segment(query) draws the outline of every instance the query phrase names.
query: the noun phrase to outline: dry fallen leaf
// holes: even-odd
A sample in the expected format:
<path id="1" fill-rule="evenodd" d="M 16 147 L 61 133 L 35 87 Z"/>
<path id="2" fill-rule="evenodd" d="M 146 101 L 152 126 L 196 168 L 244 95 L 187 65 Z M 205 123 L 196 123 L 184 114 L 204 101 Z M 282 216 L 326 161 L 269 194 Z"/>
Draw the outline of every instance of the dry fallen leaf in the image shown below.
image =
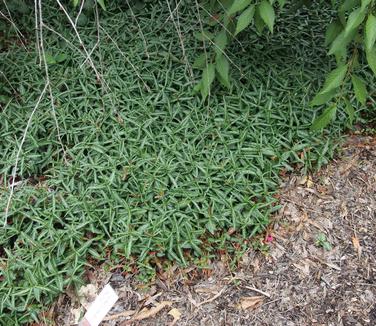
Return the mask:
<path id="1" fill-rule="evenodd" d="M 115 320 L 122 317 L 129 317 L 133 315 L 137 311 L 133 310 L 127 310 L 120 313 L 112 315 L 108 315 L 110 316 L 104 318 L 103 320 L 107 321 L 111 320 Z"/>
<path id="2" fill-rule="evenodd" d="M 74 308 L 72 308 L 70 312 L 71 312 L 72 319 L 71 323 L 75 325 L 78 324 L 84 313 L 84 309 L 81 307 L 80 307 L 76 309 Z"/>
<path id="3" fill-rule="evenodd" d="M 244 310 L 249 309 L 255 309 L 259 306 L 260 306 L 264 299 L 264 297 L 262 296 L 255 296 L 251 297 L 242 297 L 238 306 L 240 308 Z"/>
<path id="4" fill-rule="evenodd" d="M 174 318 L 170 325 L 171 326 L 175 325 L 180 318 L 181 316 L 181 312 L 176 308 L 174 308 L 170 310 L 168 314 L 172 316 Z"/>
<path id="5" fill-rule="evenodd" d="M 149 309 L 146 308 L 142 310 L 136 315 L 131 319 L 121 324 L 122 325 L 128 325 L 131 323 L 132 323 L 137 320 L 139 321 L 140 320 L 146 319 L 152 317 L 166 307 L 172 305 L 172 302 L 168 301 L 163 301 L 159 303 L 154 307 Z"/>
<path id="6" fill-rule="evenodd" d="M 98 290 L 98 289 L 95 285 L 91 284 L 87 284 L 87 285 L 81 287 L 78 292 L 79 300 L 82 306 L 86 309 L 87 309 L 91 302 L 95 300 Z"/>
<path id="7" fill-rule="evenodd" d="M 361 256 L 362 250 L 362 246 L 361 248 L 360 243 L 358 237 L 354 236 L 352 238 L 352 242 L 355 249 L 357 251 L 358 257 L 359 259 Z"/>
<path id="8" fill-rule="evenodd" d="M 306 185 L 307 185 L 308 188 L 312 188 L 314 185 L 314 183 L 311 176 L 308 176 Z"/>
<path id="9" fill-rule="evenodd" d="M 300 262 L 302 263 L 294 263 L 293 266 L 297 268 L 299 270 L 306 276 L 308 276 L 310 273 L 310 265 L 306 262 L 308 261 L 303 260 L 303 261 Z"/>

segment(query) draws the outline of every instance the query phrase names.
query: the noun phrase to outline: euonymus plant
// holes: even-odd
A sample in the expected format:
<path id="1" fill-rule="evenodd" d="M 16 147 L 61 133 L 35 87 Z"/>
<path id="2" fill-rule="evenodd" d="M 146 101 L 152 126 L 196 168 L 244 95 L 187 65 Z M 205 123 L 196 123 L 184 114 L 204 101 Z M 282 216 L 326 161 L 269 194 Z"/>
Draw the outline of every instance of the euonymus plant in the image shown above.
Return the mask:
<path id="1" fill-rule="evenodd" d="M 312 106 L 327 104 L 327 108 L 323 112 L 314 122 L 312 126 L 314 130 L 323 128 L 335 117 L 339 101 L 344 103 L 346 111 L 352 121 L 354 111 L 349 100 L 348 84 L 351 84 L 352 91 L 359 102 L 364 106 L 367 98 L 367 84 L 355 73 L 361 68 L 359 57 L 365 54 L 366 60 L 362 60 L 376 76 L 376 0 L 332 0 L 331 5 L 337 12 L 337 18 L 328 23 L 325 36 L 325 44 L 328 48 L 328 55 L 336 56 L 337 68 L 329 72 L 321 89 L 311 101 Z M 236 38 L 238 34 L 243 32 L 253 23 L 258 33 L 262 33 L 265 29 L 273 33 L 276 17 L 276 12 L 286 4 L 286 0 L 275 1 L 271 0 L 212 0 L 202 5 L 204 10 L 210 14 L 211 19 L 196 36 L 200 40 L 205 43 L 203 52 L 194 63 L 194 67 L 202 70 L 202 76 L 195 88 L 205 99 L 210 93 L 211 87 L 216 80 L 225 87 L 230 88 L 230 72 L 231 63 L 226 52 L 226 46 Z"/>
<path id="2" fill-rule="evenodd" d="M 313 130 L 321 129 L 333 120 L 339 107 L 344 107 L 351 121 L 353 120 L 354 110 L 348 98 L 354 94 L 361 105 L 365 105 L 368 94 L 367 86 L 357 72 L 365 68 L 371 70 L 376 76 L 376 0 L 331 0 L 330 4 L 322 3 L 322 5 L 330 5 L 337 13 L 337 17 L 328 23 L 325 36 L 325 44 L 328 49 L 328 55 L 335 57 L 337 66 L 333 71 L 329 72 L 321 89 L 311 101 L 311 106 L 327 105 L 323 112 L 314 122 L 312 126 Z M 193 67 L 202 71 L 201 78 L 194 89 L 204 100 L 208 97 L 213 86 L 217 81 L 226 88 L 231 88 L 231 67 L 235 64 L 229 58 L 227 53 L 229 44 L 236 40 L 239 33 L 246 33 L 247 28 L 253 25 L 258 33 L 268 32 L 273 33 L 277 12 L 286 5 L 287 0 L 195 0 L 191 4 L 211 19 L 200 19 L 200 31 L 196 32 L 195 36 L 202 44 L 203 52 L 196 57 Z M 290 3 L 291 7 L 296 9 L 301 5 L 309 5 L 311 0 L 303 0 Z M 96 0 L 97 4 L 106 11 L 106 0 Z M 74 7 L 79 6 L 82 2 L 78 0 L 71 0 Z M 127 3 L 132 6 L 132 0 Z"/>

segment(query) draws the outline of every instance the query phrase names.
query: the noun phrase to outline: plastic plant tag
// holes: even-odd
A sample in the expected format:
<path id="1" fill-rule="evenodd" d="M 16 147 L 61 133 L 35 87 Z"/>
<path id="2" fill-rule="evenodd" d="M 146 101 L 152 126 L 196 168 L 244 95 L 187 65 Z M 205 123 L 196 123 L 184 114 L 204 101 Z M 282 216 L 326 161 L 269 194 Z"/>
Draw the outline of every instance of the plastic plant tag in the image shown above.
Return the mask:
<path id="1" fill-rule="evenodd" d="M 111 286 L 108 283 L 99 294 L 94 301 L 89 307 L 82 321 L 80 322 L 79 326 L 98 326 L 100 323 L 102 321 L 118 299 L 118 296 Z"/>

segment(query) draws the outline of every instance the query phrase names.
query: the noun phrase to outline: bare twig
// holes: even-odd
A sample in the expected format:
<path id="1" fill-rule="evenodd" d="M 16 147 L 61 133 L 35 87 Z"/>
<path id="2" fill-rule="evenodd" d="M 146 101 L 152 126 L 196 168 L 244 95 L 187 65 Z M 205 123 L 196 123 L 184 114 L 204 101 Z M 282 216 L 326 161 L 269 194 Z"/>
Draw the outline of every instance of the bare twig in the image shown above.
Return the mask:
<path id="1" fill-rule="evenodd" d="M 75 50 L 79 53 L 85 58 L 87 58 L 86 57 L 77 46 L 76 46 L 70 41 L 61 34 L 51 27 L 43 22 L 42 23 L 43 28 L 44 28 L 50 31 L 58 36 L 66 42 L 71 48 Z"/>
<path id="2" fill-rule="evenodd" d="M 15 164 L 12 175 L 12 182 L 10 190 L 10 194 L 8 198 L 7 204 L 5 209 L 4 226 L 5 227 L 6 227 L 8 219 L 9 210 L 14 191 L 15 182 L 14 181 L 16 177 L 18 165 L 23 145 L 25 141 L 27 133 L 32 121 L 34 115 L 36 111 L 40 104 L 40 103 L 46 92 L 48 87 L 48 83 L 46 83 L 38 99 L 36 104 L 31 113 L 26 126 L 24 130 L 23 134 L 17 153 L 16 157 Z"/>
<path id="3" fill-rule="evenodd" d="M 52 89 L 50 81 L 48 68 L 44 46 L 43 31 L 43 25 L 42 4 L 42 0 L 38 0 L 39 25 L 39 43 L 40 41 L 39 48 L 40 48 L 44 66 L 45 73 L 46 83 L 48 87 L 49 94 L 53 117 L 54 117 L 55 123 L 57 130 L 57 136 L 63 152 L 63 157 L 65 161 L 66 165 L 68 162 L 66 158 L 66 152 L 63 145 L 61 137 L 60 129 L 57 118 L 56 114 L 56 110 L 54 100 Z"/>
<path id="4" fill-rule="evenodd" d="M 128 0 L 126 0 L 126 2 L 130 10 L 132 17 L 136 23 L 136 24 L 138 28 L 139 33 L 143 41 L 145 49 L 145 53 L 148 59 L 150 58 L 150 56 L 147 49 L 147 43 L 145 37 L 137 19 L 136 15 L 134 13 L 130 4 Z"/>
<path id="5" fill-rule="evenodd" d="M 128 63 L 132 68 L 136 74 L 139 79 L 141 80 L 145 87 L 148 92 L 152 91 L 151 90 L 150 88 L 143 79 L 139 73 L 136 68 L 126 55 L 120 48 L 117 43 L 103 27 L 100 27 L 109 39 L 113 42 L 115 46 Z"/>
<path id="6" fill-rule="evenodd" d="M 105 321 L 115 320 L 118 319 L 122 317 L 128 317 L 134 315 L 136 312 L 136 310 L 126 310 L 128 311 L 123 311 L 123 312 L 112 315 L 107 316 L 109 317 L 104 318 L 104 322 Z"/>
<path id="7" fill-rule="evenodd" d="M 40 68 L 41 66 L 41 62 L 42 62 L 40 46 L 39 33 L 39 27 L 38 10 L 38 5 L 37 1 L 34 1 L 35 22 L 35 25 L 36 47 L 38 53 L 39 63 Z"/>
<path id="8" fill-rule="evenodd" d="M 201 302 L 197 304 L 198 307 L 211 302 L 215 300 L 223 294 L 223 293 L 227 288 L 227 286 L 224 287 L 215 295 L 209 299 Z"/>
<path id="9" fill-rule="evenodd" d="M 80 6 L 79 11 L 75 19 L 74 26 L 77 27 L 78 20 L 82 12 L 83 7 L 85 2 L 85 0 L 82 0 Z"/>
<path id="10" fill-rule="evenodd" d="M 26 46 L 24 42 L 25 38 L 23 34 L 21 32 L 17 27 L 16 24 L 15 24 L 10 11 L 5 0 L 3 0 L 3 2 L 7 11 L 8 15 L 7 17 L 3 12 L 0 11 L 0 15 L 5 19 L 12 25 L 15 30 L 20 41 L 25 50 L 27 50 Z"/>
<path id="11" fill-rule="evenodd" d="M 253 287 L 249 286 L 245 286 L 245 288 L 246 288 L 253 291 L 263 295 L 269 298 L 271 297 L 269 293 L 263 291 Z"/>
<path id="12" fill-rule="evenodd" d="M 193 71 L 186 54 L 186 52 L 183 37 L 180 27 L 179 18 L 179 14 L 177 14 L 177 22 L 175 21 L 173 13 L 170 6 L 169 0 L 166 0 L 166 1 L 170 15 L 171 18 L 178 35 L 179 39 L 180 47 L 181 47 L 184 60 L 185 64 L 187 68 L 191 78 L 193 78 Z M 177 8 L 174 8 L 177 10 L 178 6 Z"/>
<path id="13" fill-rule="evenodd" d="M 85 46 L 77 29 L 72 19 L 69 14 L 65 8 L 62 4 L 60 0 L 56 0 L 59 6 L 66 16 L 74 31 L 82 49 L 84 52 L 90 65 L 94 71 L 96 76 L 99 81 L 103 82 L 104 85 L 108 87 L 106 83 L 103 79 L 102 77 L 99 73 L 90 55 Z"/>
<path id="14" fill-rule="evenodd" d="M 95 3 L 95 19 L 97 30 L 97 40 L 92 49 L 90 50 L 89 55 L 80 66 L 80 68 L 86 63 L 89 57 L 91 57 L 91 56 L 95 50 L 99 45 L 100 41 L 100 26 L 99 19 L 98 6 L 96 1 Z"/>

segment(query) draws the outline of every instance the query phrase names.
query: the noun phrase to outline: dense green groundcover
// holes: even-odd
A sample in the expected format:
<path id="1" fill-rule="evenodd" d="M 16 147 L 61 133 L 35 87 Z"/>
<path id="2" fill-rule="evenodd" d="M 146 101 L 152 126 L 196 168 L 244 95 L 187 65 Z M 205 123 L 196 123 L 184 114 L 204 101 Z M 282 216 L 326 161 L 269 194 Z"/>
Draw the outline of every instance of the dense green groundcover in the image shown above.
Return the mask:
<path id="1" fill-rule="evenodd" d="M 281 170 L 291 170 L 295 165 L 308 169 L 325 164 L 332 155 L 346 118 L 341 116 L 325 133 L 310 133 L 309 127 L 316 113 L 308 104 L 331 65 L 322 46 L 322 22 L 331 14 L 312 10 L 299 12 L 293 15 L 286 12 L 274 35 L 259 37 L 254 33 L 243 35 L 242 46 L 233 42 L 233 60 L 241 70 L 236 69 L 231 91 L 216 87 L 206 103 L 191 92 L 197 76 L 190 77 L 184 63 L 176 29 L 165 6 L 150 6 L 135 13 L 143 38 L 129 11 L 110 10 L 101 17 L 100 43 L 93 53 L 93 59 L 108 85 L 105 89 L 96 80 L 91 68 L 82 64 L 83 58 L 78 51 L 55 34 L 45 32 L 45 48 L 52 56 L 63 53 L 69 55 L 62 63 L 49 66 L 57 120 L 60 131 L 61 145 L 48 96 L 44 98 L 33 119 L 24 144 L 16 180 L 23 182 L 16 185 L 7 226 L 0 230 L 0 319 L 6 324 L 23 323 L 33 318 L 68 285 L 79 281 L 89 257 L 103 259 L 110 251 L 112 260 L 134 257 L 140 264 L 147 263 L 152 252 L 183 264 L 189 263 L 188 257 L 210 256 L 218 249 L 231 249 L 230 242 L 240 242 L 266 227 L 270 213 L 277 207 L 273 198 Z M 37 54 L 31 42 L 27 52 L 20 46 L 12 46 L 0 53 L 1 70 L 16 92 L 16 97 L 7 81 L 3 80 L 2 98 L 10 97 L 10 102 L 2 104 L 0 123 L 0 171 L 1 175 L 0 204 L 3 213 L 9 194 L 9 186 L 17 151 L 30 114 L 45 83 L 43 70 L 37 65 Z M 199 27 L 194 10 L 181 7 L 179 24 L 182 31 L 187 57 L 193 62 L 200 44 L 191 35 Z M 68 24 L 55 17 L 57 10 L 52 7 L 44 13 L 47 22 L 77 46 Z M 89 50 L 97 41 L 96 24 L 89 22 L 78 28 Z M 227 232 L 231 227 L 237 231 L 231 235 Z M 116 41 L 116 46 L 106 32 Z"/>

